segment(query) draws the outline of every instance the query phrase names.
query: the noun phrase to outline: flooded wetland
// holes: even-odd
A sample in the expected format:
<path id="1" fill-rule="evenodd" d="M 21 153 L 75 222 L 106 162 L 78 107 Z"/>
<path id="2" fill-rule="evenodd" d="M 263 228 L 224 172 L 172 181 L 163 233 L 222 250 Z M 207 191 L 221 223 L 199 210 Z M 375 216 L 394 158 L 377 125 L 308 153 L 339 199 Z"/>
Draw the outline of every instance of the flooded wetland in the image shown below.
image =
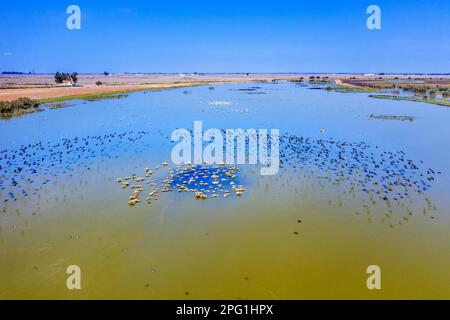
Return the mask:
<path id="1" fill-rule="evenodd" d="M 418 101 L 375 99 L 366 92 L 342 92 L 320 89 L 314 85 L 280 81 L 214 85 L 131 93 L 127 97 L 94 101 L 72 100 L 69 107 L 60 107 L 0 121 L 0 257 L 0 299 L 329 299 L 450 298 L 450 126 L 450 108 Z M 171 162 L 172 132 L 179 128 L 192 128 L 199 119 L 206 128 L 279 129 L 280 168 L 276 175 L 261 176 L 259 166 L 212 163 L 175 165 Z M 82 290 L 69 291 L 66 286 L 66 268 L 71 265 L 80 266 L 82 276 Z M 368 290 L 366 268 L 371 265 L 379 265 L 382 272 L 382 290 Z"/>

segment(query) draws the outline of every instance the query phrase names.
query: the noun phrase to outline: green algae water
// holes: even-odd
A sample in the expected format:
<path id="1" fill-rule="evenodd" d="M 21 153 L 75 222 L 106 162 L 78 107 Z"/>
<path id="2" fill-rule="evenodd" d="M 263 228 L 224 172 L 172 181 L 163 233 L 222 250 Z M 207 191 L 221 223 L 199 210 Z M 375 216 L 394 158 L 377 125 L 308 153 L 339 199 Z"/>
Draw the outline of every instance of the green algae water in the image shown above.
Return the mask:
<path id="1" fill-rule="evenodd" d="M 446 147 L 450 138 L 450 109 L 422 103 L 374 99 L 363 93 L 344 93 L 316 90 L 290 83 L 252 83 L 181 89 L 135 93 L 124 99 L 86 102 L 77 100 L 69 107 L 41 112 L 0 122 L 0 299 L 367 299 L 450 299 L 450 168 L 450 149 Z M 280 129 L 280 168 L 277 175 L 262 177 L 257 167 L 242 165 L 230 174 L 227 167 L 219 176 L 226 184 L 229 178 L 246 191 L 238 197 L 230 186 L 229 196 L 220 193 L 205 200 L 197 199 L 192 192 L 161 191 L 161 184 L 179 169 L 171 163 L 171 132 L 178 128 L 192 129 L 195 120 L 202 120 L 205 128 Z M 66 268 L 75 264 L 81 268 L 81 290 L 68 290 Z M 140 185 L 145 195 L 157 190 L 152 197 L 130 206 L 131 187 L 122 187 L 124 181 Z M 370 264 L 381 268 L 381 290 L 369 290 L 366 284 Z M 409 121 L 398 121 L 398 116 L 408 117 Z"/>

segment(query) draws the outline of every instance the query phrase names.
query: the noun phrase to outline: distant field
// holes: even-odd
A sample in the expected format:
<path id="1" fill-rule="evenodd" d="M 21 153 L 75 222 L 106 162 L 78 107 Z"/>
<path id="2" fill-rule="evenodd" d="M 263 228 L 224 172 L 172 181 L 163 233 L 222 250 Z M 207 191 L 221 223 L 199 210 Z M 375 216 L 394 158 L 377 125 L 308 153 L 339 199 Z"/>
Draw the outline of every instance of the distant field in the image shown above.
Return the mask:
<path id="1" fill-rule="evenodd" d="M 348 88 L 390 88 L 394 85 L 431 87 L 441 86 L 450 87 L 450 76 L 408 75 L 357 75 L 347 74 L 343 75 L 327 74 L 195 74 L 113 74 L 106 76 L 102 74 L 82 74 L 78 76 L 77 86 L 55 84 L 53 74 L 37 75 L 26 74 L 22 75 L 14 74 L 10 75 L 0 75 L 0 101 L 9 101 L 24 97 L 44 102 L 71 99 L 86 95 L 90 96 L 131 92 L 200 85 L 262 81 L 266 82 L 280 80 L 309 80 L 313 77 L 317 79 L 324 79 Z"/>

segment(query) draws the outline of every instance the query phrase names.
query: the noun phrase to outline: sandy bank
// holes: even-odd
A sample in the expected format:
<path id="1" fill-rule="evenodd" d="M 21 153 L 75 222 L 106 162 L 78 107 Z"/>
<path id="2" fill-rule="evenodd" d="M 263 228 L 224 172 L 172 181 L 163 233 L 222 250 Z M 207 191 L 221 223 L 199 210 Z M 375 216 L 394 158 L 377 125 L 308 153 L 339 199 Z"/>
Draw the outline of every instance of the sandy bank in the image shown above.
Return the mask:
<path id="1" fill-rule="evenodd" d="M 66 98 L 74 98 L 78 96 L 101 94 L 118 93 L 151 90 L 185 87 L 203 85 L 211 85 L 227 83 L 249 82 L 256 81 L 271 81 L 274 79 L 289 79 L 295 77 L 292 75 L 259 75 L 255 76 L 237 75 L 207 75 L 203 76 L 197 75 L 113 75 L 109 76 L 101 75 L 80 75 L 77 87 L 70 86 L 54 85 L 53 75 L 4 75 L 0 76 L 0 100 L 13 100 L 23 97 L 39 100 L 62 100 Z M 98 81 L 102 82 L 102 85 L 96 85 Z"/>

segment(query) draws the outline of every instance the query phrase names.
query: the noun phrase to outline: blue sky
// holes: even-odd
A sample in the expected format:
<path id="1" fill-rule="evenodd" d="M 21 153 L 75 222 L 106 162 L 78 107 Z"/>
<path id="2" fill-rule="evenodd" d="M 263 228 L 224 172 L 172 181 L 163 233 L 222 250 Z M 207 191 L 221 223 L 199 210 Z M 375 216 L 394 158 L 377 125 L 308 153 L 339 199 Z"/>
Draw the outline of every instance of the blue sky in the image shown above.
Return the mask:
<path id="1" fill-rule="evenodd" d="M 39 0 L 0 0 L 0 71 L 45 72 L 65 71 L 94 72 L 237 72 L 450 72 L 450 0 L 333 1 L 329 0 L 316 1 L 214 0 L 155 1 L 95 0 Z M 382 9 L 382 30 L 368 30 L 366 26 L 366 8 L 373 3 Z M 66 25 L 66 8 L 72 4 L 79 5 L 82 13 L 82 30 L 67 30 Z"/>

